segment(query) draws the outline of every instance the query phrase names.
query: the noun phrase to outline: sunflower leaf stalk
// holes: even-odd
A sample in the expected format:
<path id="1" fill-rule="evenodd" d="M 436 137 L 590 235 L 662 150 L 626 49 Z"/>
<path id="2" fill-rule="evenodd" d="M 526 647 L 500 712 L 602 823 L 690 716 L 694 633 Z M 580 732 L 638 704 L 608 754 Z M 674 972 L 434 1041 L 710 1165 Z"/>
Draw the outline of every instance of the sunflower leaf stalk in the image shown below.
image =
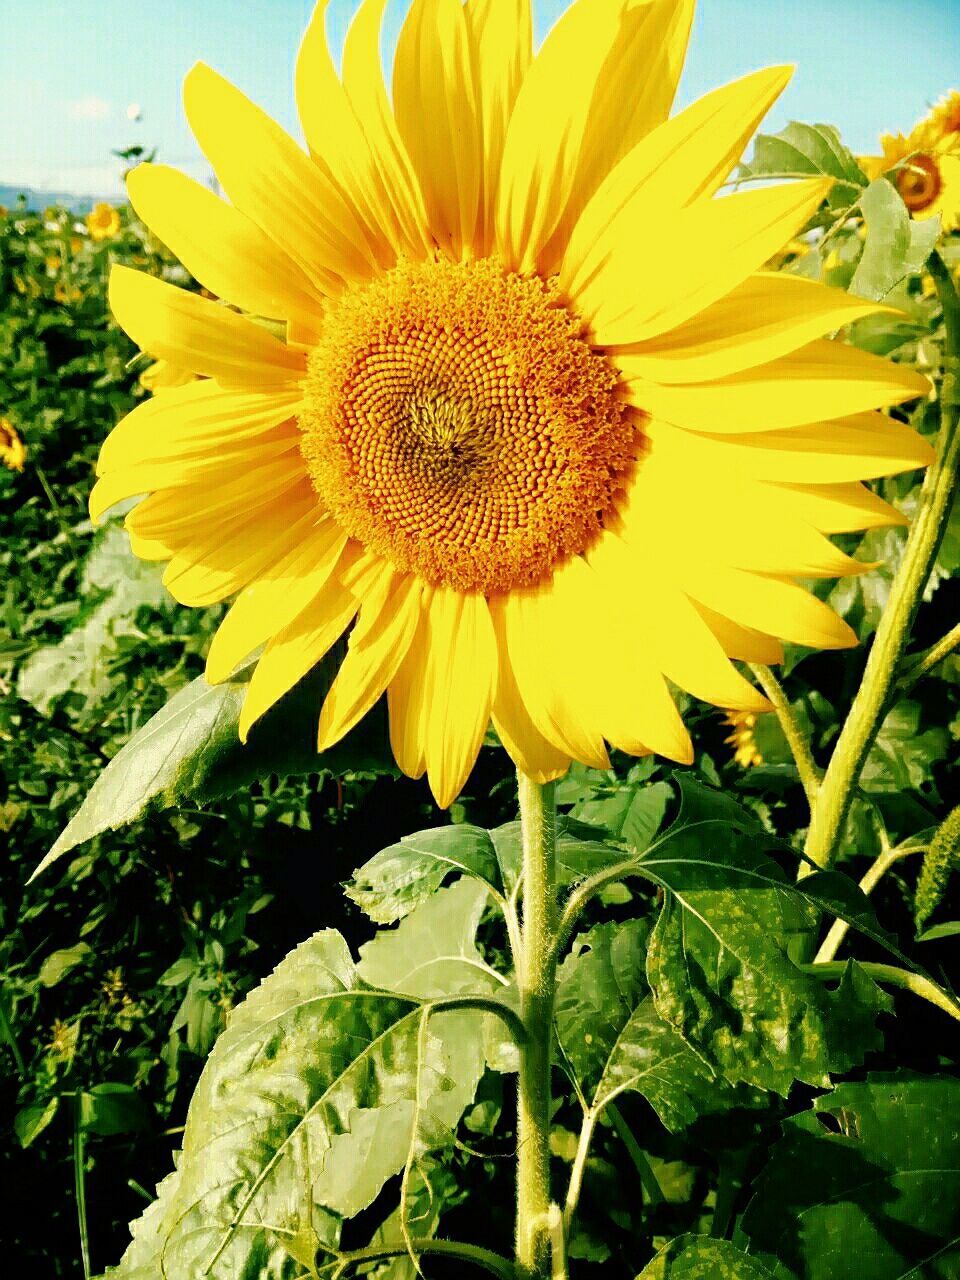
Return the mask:
<path id="1" fill-rule="evenodd" d="M 901 567 L 893 582 L 889 602 L 878 627 L 858 694 L 841 732 L 814 805 L 804 853 L 817 866 L 828 868 L 835 858 L 860 772 L 891 705 L 913 622 L 942 541 L 960 477 L 960 300 L 946 263 L 935 253 L 928 264 L 942 302 L 945 330 L 944 375 L 940 398 L 941 421 L 935 459 L 926 474 Z M 808 874 L 811 868 L 805 865 L 799 875 Z"/>
<path id="2" fill-rule="evenodd" d="M 557 899 L 555 864 L 556 818 L 554 783 L 540 785 L 520 772 L 518 776 L 523 852 L 523 926 L 518 971 L 521 1012 L 527 1038 L 521 1045 L 518 1089 L 516 1260 L 518 1275 L 525 1279 L 550 1275 L 551 1231 L 550 1151 L 552 1030 L 556 979 Z"/>

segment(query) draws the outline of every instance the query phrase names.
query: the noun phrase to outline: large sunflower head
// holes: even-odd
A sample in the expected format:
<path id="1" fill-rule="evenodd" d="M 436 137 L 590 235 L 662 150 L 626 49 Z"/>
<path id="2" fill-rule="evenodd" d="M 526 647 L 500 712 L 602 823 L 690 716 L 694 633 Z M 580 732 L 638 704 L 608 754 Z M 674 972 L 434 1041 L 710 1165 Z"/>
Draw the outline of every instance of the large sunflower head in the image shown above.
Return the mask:
<path id="1" fill-rule="evenodd" d="M 539 781 L 560 775 L 571 759 L 605 767 L 609 746 L 688 762 L 693 751 L 667 682 L 720 706 L 750 712 L 767 706 L 730 660 L 777 661 L 783 640 L 826 648 L 854 643 L 847 625 L 793 580 L 858 571 L 825 535 L 899 520 L 861 481 L 927 463 L 928 446 L 879 409 L 927 392 L 915 373 L 823 337 L 876 307 L 811 281 L 760 270 L 821 204 L 829 184 L 814 180 L 717 196 L 759 121 L 789 79 L 785 67 L 756 72 L 669 116 L 692 18 L 692 0 L 576 0 L 533 56 L 529 0 L 415 0 L 400 36 L 388 94 L 379 56 L 383 0 L 364 0 L 348 34 L 340 74 L 328 53 L 322 2 L 299 50 L 296 85 L 306 151 L 212 69 L 197 65 L 186 79 L 186 113 L 228 199 L 163 166 L 141 165 L 128 180 L 133 207 L 220 303 L 116 267 L 110 297 L 120 325 L 150 355 L 201 376 L 134 409 L 103 445 L 93 515 L 132 495 L 148 494 L 126 517 L 136 553 L 169 562 L 164 581 L 179 600 L 196 606 L 235 597 L 208 654 L 207 679 L 218 682 L 263 645 L 242 712 L 242 734 L 347 633 L 346 655 L 319 716 L 319 748 L 338 740 L 386 693 L 394 754 L 408 775 L 427 773 L 439 803 L 448 804 L 463 785 L 491 719 L 517 766 Z M 717 247 L 706 264 L 697 244 Z"/>

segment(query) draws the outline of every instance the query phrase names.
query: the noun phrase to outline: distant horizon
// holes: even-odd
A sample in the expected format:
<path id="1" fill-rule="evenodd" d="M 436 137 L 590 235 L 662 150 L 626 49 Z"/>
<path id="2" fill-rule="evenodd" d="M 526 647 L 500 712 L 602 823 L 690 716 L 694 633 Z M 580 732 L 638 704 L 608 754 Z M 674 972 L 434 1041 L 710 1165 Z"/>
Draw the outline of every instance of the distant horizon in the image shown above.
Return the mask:
<path id="1" fill-rule="evenodd" d="M 124 199 L 120 162 L 109 153 L 134 145 L 158 149 L 158 158 L 206 182 L 212 175 L 184 120 L 179 89 L 186 70 L 199 58 L 218 68 L 289 130 L 299 137 L 292 87 L 292 67 L 300 36 L 314 7 L 313 0 L 194 0 L 142 0 L 132 33 L 127 0 L 99 0 L 97 7 L 65 8 L 56 0 L 39 0 L 17 8 L 1 0 L 6 38 L 0 52 L 0 110 L 6 126 L 0 141 L 0 188 L 67 197 L 72 201 Z M 960 0 L 862 0 L 855 6 L 838 6 L 834 0 L 805 0 L 804 6 L 754 0 L 700 0 L 677 106 L 684 106 L 704 92 L 762 65 L 796 62 L 795 79 L 761 128 L 774 132 L 792 119 L 837 124 L 847 144 L 859 154 L 876 151 L 880 132 L 907 130 L 937 98 L 960 83 Z M 327 25 L 334 48 L 340 46 L 359 0 L 331 0 Z M 568 0 L 534 0 L 538 42 L 568 6 Z M 384 45 L 389 50 L 411 0 L 388 0 Z"/>

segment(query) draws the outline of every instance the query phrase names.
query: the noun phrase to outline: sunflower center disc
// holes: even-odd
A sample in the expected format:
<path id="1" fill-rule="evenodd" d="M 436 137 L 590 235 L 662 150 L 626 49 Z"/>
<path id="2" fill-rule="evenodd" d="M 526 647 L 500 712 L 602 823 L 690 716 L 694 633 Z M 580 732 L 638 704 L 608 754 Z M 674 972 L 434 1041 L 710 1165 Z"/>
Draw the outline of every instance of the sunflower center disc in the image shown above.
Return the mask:
<path id="1" fill-rule="evenodd" d="M 912 212 L 922 211 L 931 205 L 939 195 L 942 189 L 942 181 L 939 169 L 934 158 L 923 153 L 911 157 L 904 168 L 900 170 L 897 176 L 897 187 L 906 206 Z"/>
<path id="2" fill-rule="evenodd" d="M 320 342 L 311 354 L 302 416 L 302 449 L 316 492 L 344 529 L 362 544 L 434 585 L 491 593 L 546 581 L 561 560 L 586 550 L 599 535 L 644 441 L 636 418 L 617 396 L 617 375 L 610 362 L 581 339 L 579 322 L 560 304 L 552 284 L 507 272 L 492 258 L 469 263 L 403 263 L 376 280 L 346 292 L 329 311 Z"/>

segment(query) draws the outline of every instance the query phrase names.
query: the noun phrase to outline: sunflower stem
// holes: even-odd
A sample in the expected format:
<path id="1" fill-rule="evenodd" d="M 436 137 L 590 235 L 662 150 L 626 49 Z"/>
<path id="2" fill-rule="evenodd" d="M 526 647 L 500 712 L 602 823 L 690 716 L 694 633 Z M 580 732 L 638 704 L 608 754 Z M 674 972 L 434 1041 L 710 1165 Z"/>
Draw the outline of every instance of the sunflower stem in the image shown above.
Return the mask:
<path id="1" fill-rule="evenodd" d="M 551 1238 L 550 1150 L 551 1095 L 550 1078 L 553 1012 L 555 991 L 557 912 L 555 866 L 556 811 L 553 783 L 540 785 L 521 773 L 518 777 L 523 853 L 523 915 L 519 977 L 521 1015 L 526 1031 L 525 1041 L 519 1046 L 516 1259 L 518 1276 L 531 1280 L 550 1276 Z"/>
<path id="2" fill-rule="evenodd" d="M 813 758 L 809 744 L 784 690 L 771 669 L 763 664 L 749 664 L 750 668 L 773 707 L 792 754 L 811 810 L 815 804 L 820 784 L 820 772 Z"/>
<path id="3" fill-rule="evenodd" d="M 819 867 L 829 867 L 834 860 L 861 770 L 894 698 L 901 662 L 919 604 L 937 556 L 957 488 L 960 447 L 958 412 L 960 402 L 960 302 L 948 269 L 936 252 L 929 263 L 943 307 L 945 329 L 944 376 L 940 399 L 941 422 L 935 459 L 927 471 L 900 569 L 892 584 L 888 605 L 881 619 L 866 666 L 862 683 L 839 737 L 818 794 L 805 847 L 806 856 Z M 799 875 L 808 874 L 811 868 L 804 865 Z"/>

